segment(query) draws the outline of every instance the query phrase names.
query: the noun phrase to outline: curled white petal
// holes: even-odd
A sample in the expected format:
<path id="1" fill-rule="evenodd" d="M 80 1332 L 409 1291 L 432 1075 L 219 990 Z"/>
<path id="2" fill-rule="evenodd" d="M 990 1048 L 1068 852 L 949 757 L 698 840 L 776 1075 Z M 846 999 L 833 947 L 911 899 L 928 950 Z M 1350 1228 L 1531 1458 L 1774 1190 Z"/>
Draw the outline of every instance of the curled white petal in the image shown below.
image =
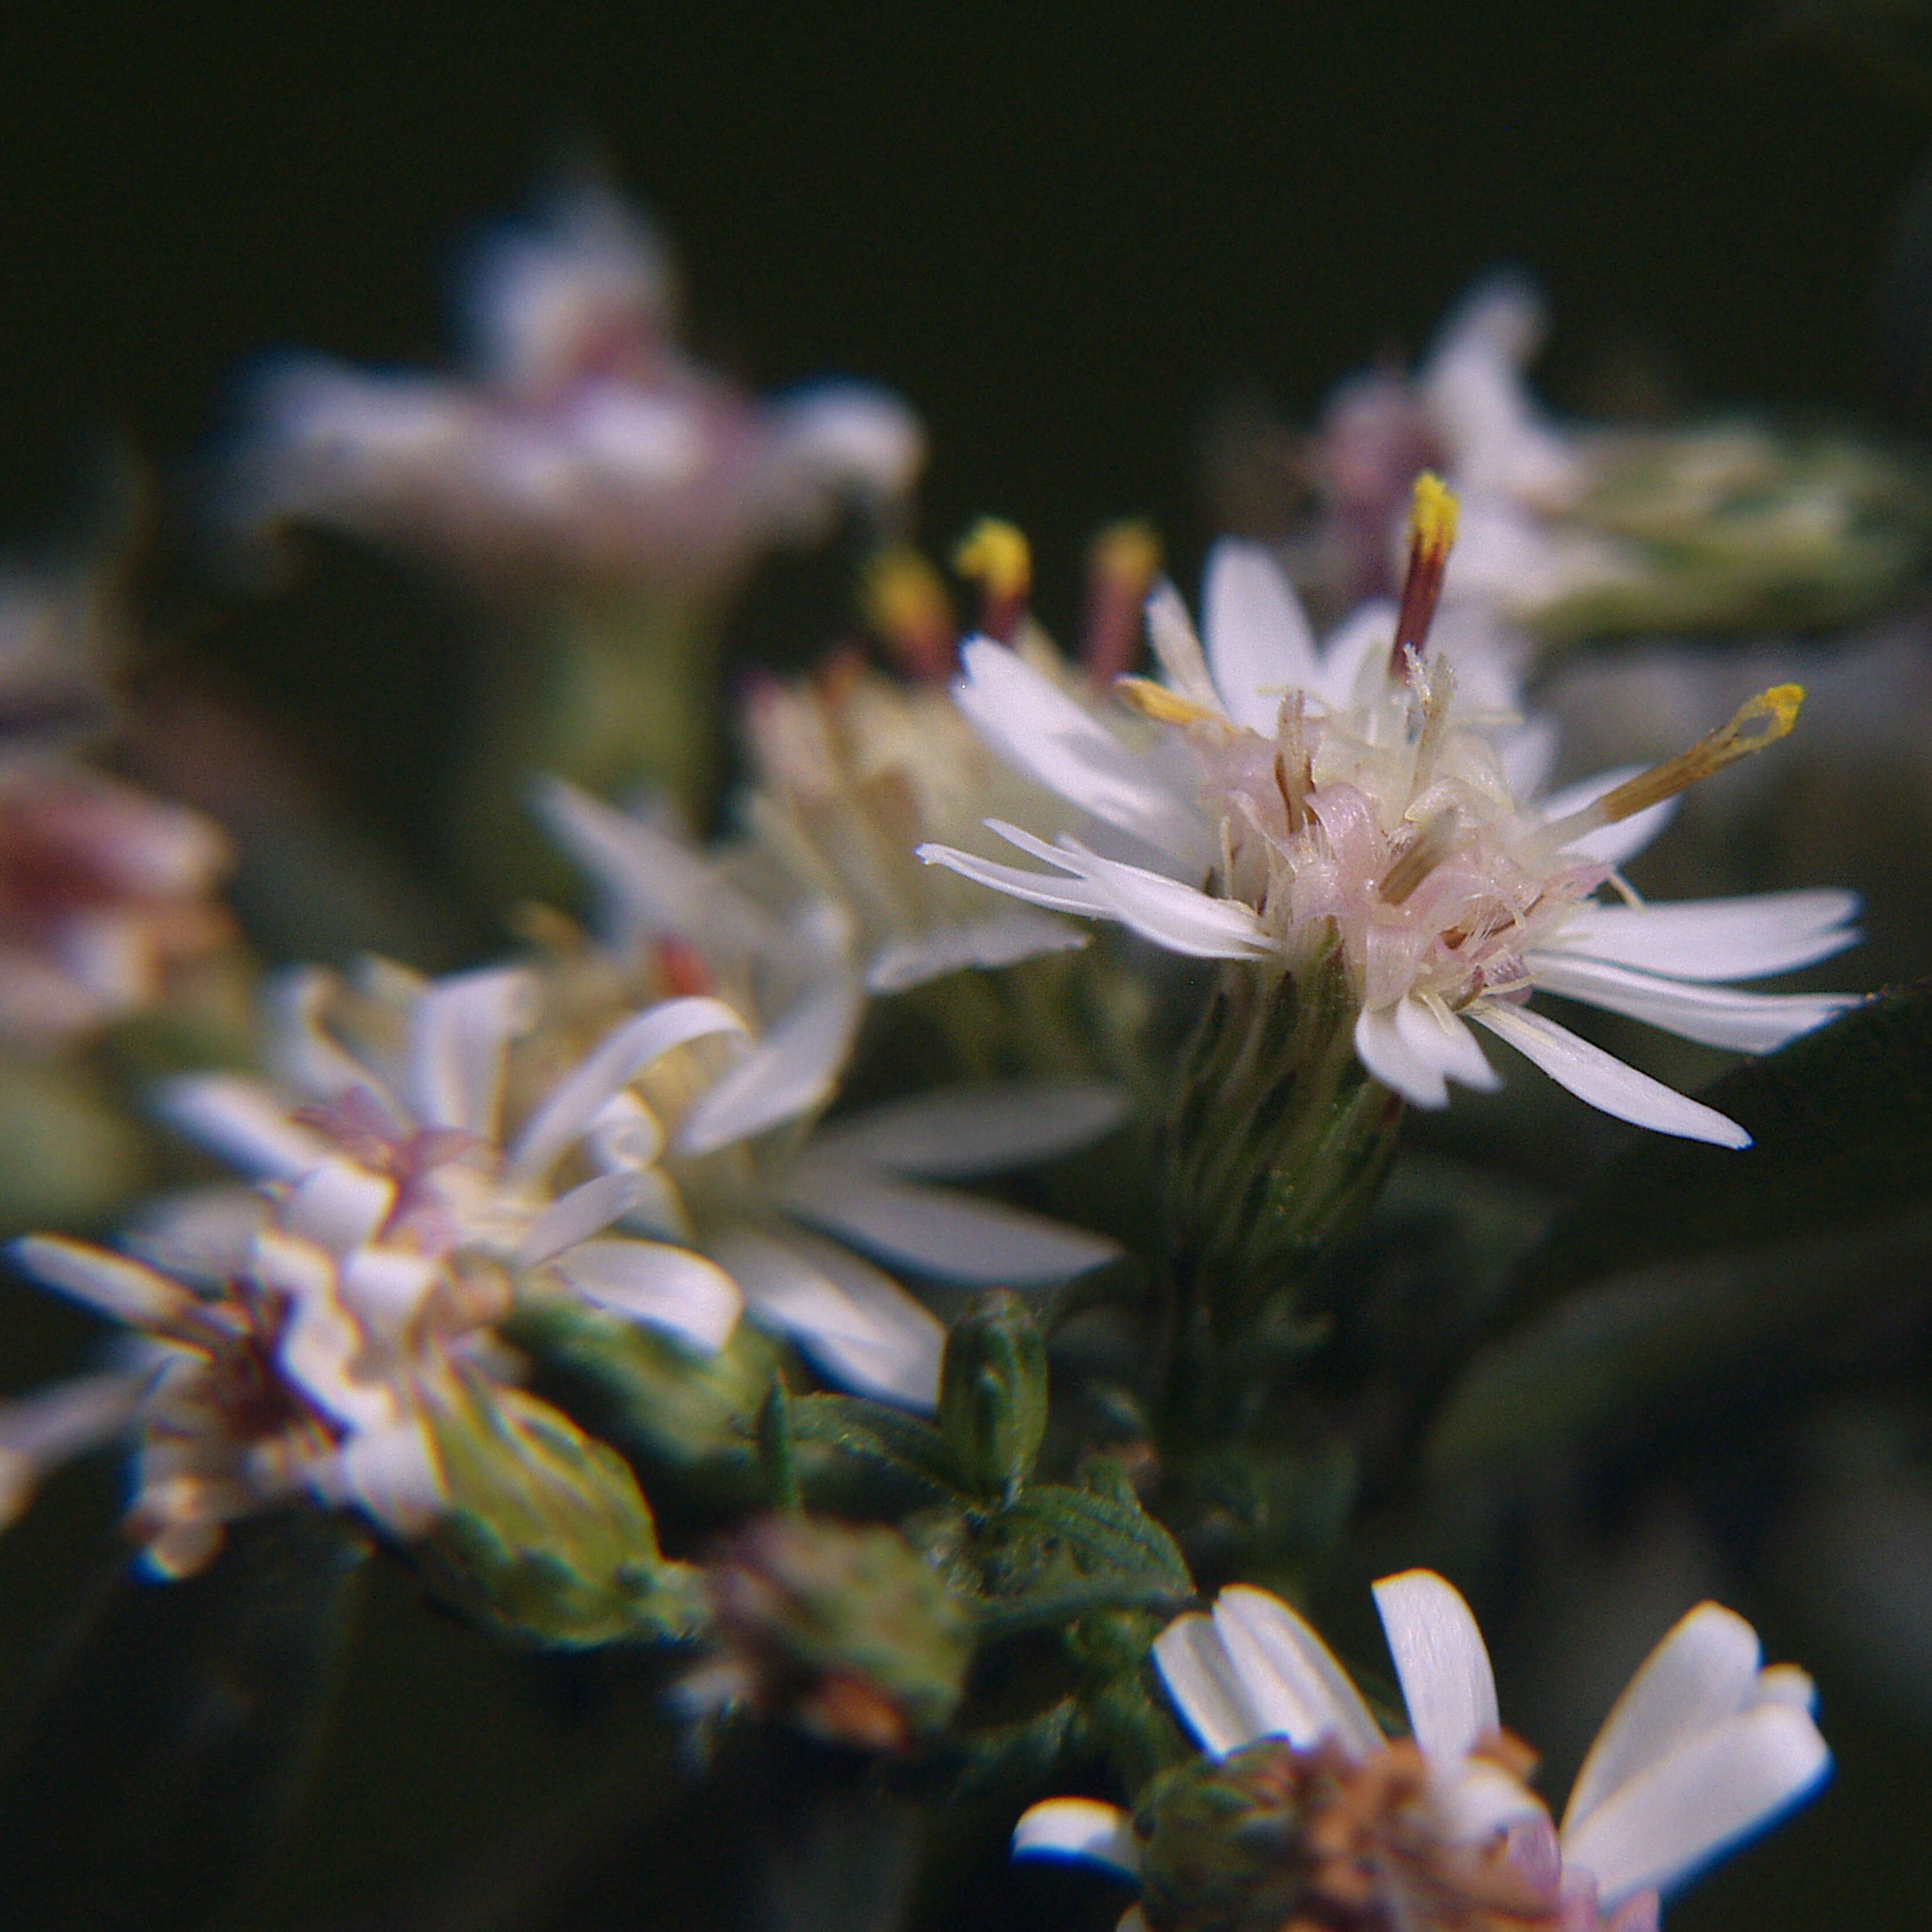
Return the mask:
<path id="1" fill-rule="evenodd" d="M 842 974 L 806 995 L 740 1062 L 716 1083 L 688 1113 L 675 1138 L 680 1152 L 700 1155 L 753 1136 L 819 1107 L 829 1096 L 849 1054 L 862 1011 L 863 992 L 856 980 Z"/>

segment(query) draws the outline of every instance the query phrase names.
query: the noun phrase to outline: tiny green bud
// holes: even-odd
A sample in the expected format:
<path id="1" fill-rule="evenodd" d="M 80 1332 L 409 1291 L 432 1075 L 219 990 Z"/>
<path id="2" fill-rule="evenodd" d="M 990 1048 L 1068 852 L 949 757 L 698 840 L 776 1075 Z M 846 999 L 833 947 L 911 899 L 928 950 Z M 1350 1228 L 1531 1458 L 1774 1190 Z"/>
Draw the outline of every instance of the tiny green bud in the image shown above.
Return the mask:
<path id="1" fill-rule="evenodd" d="M 938 1421 L 962 1479 L 989 1496 L 1010 1497 L 1030 1476 L 1046 1428 L 1048 1397 L 1046 1354 L 1040 1330 L 1025 1302 L 1010 1291 L 996 1289 L 982 1294 L 952 1329 L 947 1340 L 941 1368 Z"/>
<path id="2" fill-rule="evenodd" d="M 434 1576 L 458 1606 L 502 1633 L 543 1645 L 576 1648 L 629 1639 L 688 1636 L 703 1620 L 697 1572 L 662 1556 L 650 1510 L 626 1462 L 548 1405 L 520 1391 L 470 1380 L 443 1393 L 430 1406 L 430 1434 L 449 1502 L 447 1511 L 416 1549 Z"/>
<path id="3" fill-rule="evenodd" d="M 958 1702 L 972 1652 L 971 1617 L 937 1570 L 893 1528 L 848 1526 L 824 1518 L 772 1515 L 748 1524 L 722 1543 L 705 1569 L 706 1582 L 730 1676 L 754 1709 L 783 1712 L 820 1735 L 865 1748 L 896 1751 L 945 1724 Z"/>

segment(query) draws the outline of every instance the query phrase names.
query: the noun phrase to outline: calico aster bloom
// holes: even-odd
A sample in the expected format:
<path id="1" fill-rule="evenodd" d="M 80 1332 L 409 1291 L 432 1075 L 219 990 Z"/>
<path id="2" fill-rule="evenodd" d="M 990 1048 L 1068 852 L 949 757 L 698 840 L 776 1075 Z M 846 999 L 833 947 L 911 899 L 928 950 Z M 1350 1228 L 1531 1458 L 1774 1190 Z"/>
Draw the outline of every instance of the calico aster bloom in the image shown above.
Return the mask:
<path id="1" fill-rule="evenodd" d="M 1420 1570 L 1382 1580 L 1375 1594 L 1410 1720 L 1413 1743 L 1390 1744 L 1342 1667 L 1312 1628 L 1280 1600 L 1246 1585 L 1222 1591 L 1210 1616 L 1184 1616 L 1156 1640 L 1154 1660 L 1169 1695 L 1208 1757 L 1242 1773 L 1246 1796 L 1299 1806 L 1280 1840 L 1289 1873 L 1249 1870 L 1250 1884 L 1288 1885 L 1301 1915 L 1285 1919 L 1295 1928 L 1543 1928 L 1548 1932 L 1635 1932 L 1655 1926 L 1658 1897 L 1815 1791 L 1829 1770 L 1830 1755 L 1813 1721 L 1810 1680 L 1791 1665 L 1763 1668 L 1757 1635 L 1741 1617 L 1708 1602 L 1688 1613 L 1653 1651 L 1615 1706 L 1580 1773 L 1558 1832 L 1519 1777 L 1533 1760 L 1501 1730 L 1490 1658 L 1466 1603 L 1442 1577 Z M 1152 1796 L 1138 1817 L 1088 1799 L 1047 1801 L 1024 1815 L 1013 1837 L 1016 1854 L 1083 1858 L 1143 1881 L 1147 1919 L 1160 1932 L 1189 1924 L 1187 1887 L 1212 1865 L 1163 1864 L 1160 1800 Z"/>
<path id="2" fill-rule="evenodd" d="M 702 1095 L 684 1102 L 645 1080 L 640 1091 L 666 1122 L 662 1170 L 671 1186 L 654 1229 L 692 1244 L 730 1274 L 754 1318 L 786 1336 L 836 1382 L 884 1400 L 930 1411 L 936 1403 L 944 1326 L 874 1260 L 955 1288 L 1038 1287 L 1068 1280 L 1116 1256 L 1107 1238 L 934 1184 L 1014 1169 L 1083 1145 L 1117 1124 L 1124 1107 L 1112 1089 L 1082 1083 L 995 1082 L 939 1090 L 824 1122 L 856 1040 L 867 990 L 851 957 L 851 925 L 829 899 L 775 907 L 773 877 L 753 854 L 701 854 L 644 819 L 617 812 L 560 782 L 545 788 L 539 806 L 552 832 L 596 881 L 603 903 L 605 964 L 622 983 L 670 968 L 681 985 L 712 987 L 746 1018 L 751 1049 Z"/>
<path id="3" fill-rule="evenodd" d="M 887 507 L 909 488 L 923 454 L 919 425 L 895 398 L 856 384 L 826 384 L 764 404 L 694 364 L 676 340 L 675 279 L 662 245 L 646 227 L 606 191 L 586 187 L 560 200 L 549 222 L 499 236 L 475 260 L 466 302 L 474 351 L 471 380 L 352 370 L 318 357 L 291 358 L 264 372 L 256 388 L 254 433 L 238 454 L 227 509 L 232 521 L 254 532 L 302 520 L 355 532 L 433 556 L 490 583 L 551 578 L 652 586 L 668 595 L 700 597 L 728 584 L 772 542 L 812 535 L 847 501 Z"/>
<path id="4" fill-rule="evenodd" d="M 322 1170 L 353 1172 L 376 1204 L 369 1238 L 433 1258 L 451 1256 L 500 1284 L 501 1313 L 508 1313 L 515 1282 L 541 1292 L 571 1294 L 668 1332 L 707 1352 L 723 1346 L 740 1311 L 737 1290 L 716 1268 L 680 1244 L 615 1233 L 613 1225 L 662 1194 L 662 1129 L 632 1089 L 656 1062 L 744 1035 L 743 1022 L 722 1001 L 703 997 L 664 1000 L 618 1018 L 588 1050 L 525 1070 L 512 1052 L 537 1017 L 536 977 L 523 968 L 488 969 L 426 983 L 398 968 L 373 965 L 356 988 L 318 971 L 296 972 L 272 987 L 266 1033 L 272 1082 L 232 1075 L 188 1076 L 164 1084 L 158 1103 L 171 1122 L 286 1200 Z M 165 1214 L 146 1231 L 164 1248 L 172 1236 Z"/>
<path id="5" fill-rule="evenodd" d="M 1418 488 L 1417 535 L 1402 608 L 1369 606 L 1318 650 L 1292 591 L 1264 550 L 1226 542 L 1209 560 L 1204 651 L 1172 590 L 1156 592 L 1147 614 L 1162 681 L 1124 680 L 1123 694 L 1154 724 L 1155 740 L 1136 744 L 1058 692 L 1011 652 L 983 638 L 968 645 L 955 698 L 982 734 L 1017 766 L 1090 814 L 1098 835 L 1047 840 L 1000 820 L 992 829 L 1049 870 L 1026 869 L 932 844 L 920 856 L 1035 905 L 1119 922 L 1168 950 L 1299 977 L 1335 961 L 1346 974 L 1358 1057 L 1374 1078 L 1420 1106 L 1445 1105 L 1448 1084 L 1498 1084 L 1468 1023 L 1500 1036 L 1591 1105 L 1644 1126 L 1732 1147 L 1749 1142 L 1737 1124 L 1620 1062 L 1524 1004 L 1537 988 L 1588 1002 L 1712 1045 L 1761 1052 L 1819 1024 L 1850 1003 L 1840 995 L 1768 995 L 1726 985 L 1810 964 L 1852 943 L 1853 896 L 1818 890 L 1654 907 L 1599 899 L 1619 866 L 1663 826 L 1676 792 L 1788 730 L 1802 692 L 1786 686 L 1766 694 L 1685 754 L 1648 772 L 1616 771 L 1540 799 L 1534 795 L 1551 749 L 1546 734 L 1513 721 L 1507 672 L 1494 655 L 1426 648 L 1454 524 L 1454 503 L 1430 478 Z"/>

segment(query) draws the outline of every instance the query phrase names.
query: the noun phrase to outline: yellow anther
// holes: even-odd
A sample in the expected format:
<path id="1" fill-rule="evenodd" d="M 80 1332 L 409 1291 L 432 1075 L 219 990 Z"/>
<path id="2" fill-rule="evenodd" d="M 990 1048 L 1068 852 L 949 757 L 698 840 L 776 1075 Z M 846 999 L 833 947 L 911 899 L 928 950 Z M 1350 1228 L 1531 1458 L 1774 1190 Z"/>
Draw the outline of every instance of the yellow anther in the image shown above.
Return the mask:
<path id="1" fill-rule="evenodd" d="M 1748 700 L 1726 725 L 1706 736 L 1684 752 L 1616 787 L 1588 809 L 1597 823 L 1614 823 L 1680 792 L 1692 784 L 1780 740 L 1792 729 L 1805 694 L 1801 686 L 1788 684 L 1773 687 Z"/>
<path id="2" fill-rule="evenodd" d="M 935 632 L 952 634 L 955 620 L 940 576 L 923 556 L 910 546 L 900 544 L 879 553 L 866 566 L 861 587 L 861 606 L 866 622 L 881 638 L 894 643 L 908 638 L 926 638 Z"/>
<path id="3" fill-rule="evenodd" d="M 1219 713 L 1148 679 L 1125 674 L 1114 679 L 1113 688 L 1125 703 L 1144 716 L 1162 723 L 1186 724 L 1204 722 L 1226 722 Z"/>
<path id="4" fill-rule="evenodd" d="M 1434 556 L 1446 556 L 1456 537 L 1460 512 L 1458 500 L 1435 472 L 1426 471 L 1418 476 L 1414 487 L 1409 524 L 1411 542 L 1416 550 Z"/>
<path id="5" fill-rule="evenodd" d="M 989 598 L 1001 604 L 1010 601 L 1024 604 L 1030 590 L 1030 550 L 1026 538 L 1016 526 L 1000 518 L 981 518 L 958 547 L 952 561 L 960 575 L 980 584 Z"/>
<path id="6" fill-rule="evenodd" d="M 1095 577 L 1108 584 L 1118 584 L 1130 590 L 1137 604 L 1152 586 L 1161 566 L 1161 545 L 1153 526 L 1144 520 L 1132 520 L 1111 525 L 1096 536 L 1090 550 L 1090 564 Z"/>

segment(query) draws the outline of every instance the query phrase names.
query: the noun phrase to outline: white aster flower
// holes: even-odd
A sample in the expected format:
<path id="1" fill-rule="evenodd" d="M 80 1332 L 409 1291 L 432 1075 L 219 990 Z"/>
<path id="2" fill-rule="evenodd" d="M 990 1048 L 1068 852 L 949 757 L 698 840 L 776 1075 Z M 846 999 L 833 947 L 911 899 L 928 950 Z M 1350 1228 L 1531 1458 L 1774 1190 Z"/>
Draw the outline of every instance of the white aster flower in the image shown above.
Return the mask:
<path id="1" fill-rule="evenodd" d="M 772 542 L 814 535 L 846 501 L 884 508 L 903 497 L 923 459 L 922 434 L 911 414 L 889 394 L 854 383 L 827 382 L 764 404 L 697 365 L 676 340 L 675 283 L 663 248 L 649 229 L 605 190 L 585 186 L 560 200 L 548 222 L 495 236 L 473 262 L 466 306 L 475 351 L 472 380 L 356 370 L 316 356 L 286 359 L 263 372 L 255 386 L 254 432 L 237 453 L 226 507 L 230 520 L 251 535 L 308 520 L 427 554 L 490 582 L 562 578 L 702 598 L 728 583 Z"/>
<path id="2" fill-rule="evenodd" d="M 1498 1084 L 1468 1023 L 1496 1034 L 1590 1104 L 1643 1126 L 1736 1147 L 1749 1142 L 1737 1124 L 1617 1060 L 1524 1004 L 1538 987 L 1605 1007 L 1708 1044 L 1761 1052 L 1820 1024 L 1850 1002 L 1836 994 L 1768 995 L 1725 985 L 1810 964 L 1852 943 L 1853 896 L 1830 890 L 1660 906 L 1600 903 L 1598 892 L 1666 821 L 1675 793 L 1788 730 L 1802 692 L 1779 686 L 1680 758 L 1643 774 L 1622 770 L 1536 800 L 1551 747 L 1546 733 L 1511 722 L 1508 669 L 1492 651 L 1424 651 L 1454 522 L 1454 502 L 1428 478 L 1418 490 L 1417 543 L 1401 610 L 1370 606 L 1318 651 L 1292 591 L 1264 550 L 1223 543 L 1208 564 L 1204 653 L 1178 599 L 1163 588 L 1148 609 L 1162 682 L 1125 681 L 1123 691 L 1162 734 L 1152 746 L 1130 742 L 989 639 L 969 644 L 956 700 L 985 736 L 1023 770 L 1091 814 L 1103 836 L 1047 840 L 1004 821 L 992 829 L 1051 870 L 1028 870 L 934 844 L 920 856 L 1033 904 L 1119 922 L 1168 950 L 1299 977 L 1337 960 L 1357 1010 L 1355 1050 L 1373 1078 L 1420 1106 L 1445 1105 L 1450 1082 L 1486 1088 Z"/>
<path id="3" fill-rule="evenodd" d="M 664 1000 L 617 1020 L 588 1052 L 546 1068 L 505 1126 L 512 1045 L 535 1022 L 540 990 L 534 975 L 520 968 L 488 969 L 425 983 L 395 968 L 371 968 L 359 998 L 326 973 L 298 971 L 271 988 L 266 1047 L 274 1083 L 232 1075 L 190 1075 L 164 1083 L 157 1098 L 166 1118 L 277 1195 L 284 1222 L 321 1173 L 338 1175 L 349 1214 L 369 1219 L 365 1239 L 435 1260 L 449 1256 L 500 1280 L 506 1315 L 513 1283 L 541 1292 L 566 1292 L 658 1328 L 707 1353 L 723 1346 L 739 1316 L 740 1296 L 728 1277 L 685 1245 L 614 1233 L 621 1216 L 656 1204 L 668 1187 L 657 1165 L 664 1130 L 632 1090 L 652 1065 L 706 1040 L 742 1038 L 744 1022 L 722 1000 L 700 997 Z M 164 1224 L 147 1231 L 151 1242 L 169 1239 Z"/>
<path id="4" fill-rule="evenodd" d="M 782 914 L 754 893 L 759 870 L 698 854 L 645 820 L 616 812 L 560 782 L 546 788 L 540 807 L 554 833 L 598 884 L 612 964 L 619 976 L 648 976 L 668 956 L 685 984 L 701 976 L 744 1015 L 752 1040 L 746 1054 L 698 1097 L 681 1099 L 650 1076 L 639 1090 L 665 1126 L 660 1166 L 670 1186 L 655 1229 L 692 1244 L 734 1278 L 753 1317 L 790 1340 L 835 1382 L 883 1400 L 928 1410 L 935 1406 L 944 1325 L 876 1262 L 956 1288 L 1036 1288 L 1063 1281 L 1116 1257 L 1108 1239 L 934 1184 L 1000 1172 L 1070 1150 L 1118 1124 L 1124 1103 L 1112 1089 L 1080 1083 L 994 1083 L 940 1090 L 818 1124 L 836 1094 L 856 1037 L 867 989 L 850 957 L 851 925 L 832 901 L 809 898 Z"/>
<path id="5" fill-rule="evenodd" d="M 1492 1672 L 1479 1630 L 1460 1594 L 1435 1574 L 1417 1570 L 1381 1580 L 1374 1588 L 1439 1832 L 1448 1845 L 1502 1842 L 1514 1870 L 1541 1894 L 1550 1932 L 1594 1932 L 1608 1914 L 1610 1932 L 1654 1926 L 1658 1898 L 1814 1792 L 1829 1771 L 1830 1754 L 1813 1720 L 1810 1680 L 1791 1665 L 1764 1668 L 1756 1632 L 1736 1614 L 1707 1602 L 1684 1616 L 1651 1653 L 1613 1708 L 1588 1756 L 1556 1834 L 1540 1806 L 1509 1767 L 1521 1754 L 1501 1730 Z M 1171 1624 L 1155 1644 L 1155 1662 L 1171 1697 L 1206 1753 L 1220 1760 L 1265 1739 L 1282 1739 L 1298 1753 L 1330 1750 L 1365 1768 L 1392 1749 L 1347 1675 L 1312 1627 L 1276 1598 L 1246 1585 L 1222 1591 L 1210 1616 L 1192 1612 Z M 1082 1799 L 1046 1801 L 1025 1814 L 1013 1834 L 1016 1854 L 1079 1857 L 1138 1877 L 1144 1848 L 1131 1820 L 1118 1808 Z"/>
<path id="6" fill-rule="evenodd" d="M 428 1529 L 443 1505 L 444 1487 L 423 1408 L 460 1358 L 472 1360 L 482 1333 L 462 1281 L 431 1258 L 362 1240 L 380 1209 L 358 1173 L 338 1162 L 316 1169 L 294 1192 L 283 1227 L 229 1231 L 228 1253 L 206 1250 L 185 1280 L 130 1257 L 58 1237 L 32 1236 L 12 1244 L 8 1256 L 26 1274 L 125 1324 L 140 1338 L 117 1367 L 0 1406 L 0 1459 L 10 1518 L 48 1469 L 119 1436 L 131 1433 L 139 1446 L 128 1526 L 155 1574 L 176 1578 L 202 1570 L 220 1550 L 229 1522 L 308 1494 L 331 1506 L 354 1504 L 394 1534 L 412 1537 Z"/>

